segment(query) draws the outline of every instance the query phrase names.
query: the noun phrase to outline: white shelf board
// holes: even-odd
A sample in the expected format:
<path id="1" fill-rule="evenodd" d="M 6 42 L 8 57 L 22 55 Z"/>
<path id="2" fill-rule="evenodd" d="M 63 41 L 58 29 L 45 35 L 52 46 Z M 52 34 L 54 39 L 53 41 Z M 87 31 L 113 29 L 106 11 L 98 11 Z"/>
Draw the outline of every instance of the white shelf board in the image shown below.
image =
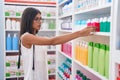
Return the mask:
<path id="1" fill-rule="evenodd" d="M 64 0 L 57 5 L 60 6 L 61 6 L 65 4 L 68 0 Z"/>
<path id="2" fill-rule="evenodd" d="M 56 16 L 46 17 L 48 16 L 42 16 L 43 19 L 56 19 Z M 21 18 L 21 16 L 5 16 L 5 18 Z"/>
<path id="3" fill-rule="evenodd" d="M 7 29 L 4 31 L 19 31 L 21 30 L 17 30 Z"/>
<path id="4" fill-rule="evenodd" d="M 48 76 L 52 75 L 56 75 L 56 73 L 52 73 L 48 74 Z"/>
<path id="5" fill-rule="evenodd" d="M 67 32 L 71 33 L 73 31 L 71 30 L 59 30 L 59 32 Z"/>
<path id="6" fill-rule="evenodd" d="M 53 31 L 53 32 L 57 30 L 53 29 L 44 29 L 46 30 L 44 30 L 42 29 L 38 31 Z"/>
<path id="7" fill-rule="evenodd" d="M 61 19 L 72 16 L 72 13 L 68 13 L 64 14 L 60 16 L 59 15 L 59 19 Z"/>
<path id="8" fill-rule="evenodd" d="M 6 79 L 13 78 L 18 78 L 23 77 L 25 76 L 12 76 L 10 77 L 6 77 Z"/>
<path id="9" fill-rule="evenodd" d="M 110 36 L 110 33 L 108 32 L 95 32 L 94 35 L 99 35 L 106 36 Z"/>
<path id="10" fill-rule="evenodd" d="M 72 60 L 72 58 L 64 53 L 65 52 L 59 51 L 59 53 L 67 58 L 70 58 L 68 59 Z"/>
<path id="11" fill-rule="evenodd" d="M 109 80 L 107 78 L 101 75 L 97 72 L 87 66 L 84 65 L 79 62 L 80 61 L 74 60 L 75 63 L 79 65 L 85 69 L 98 77 L 102 80 Z"/>
<path id="12" fill-rule="evenodd" d="M 47 51 L 56 51 L 56 49 L 47 49 Z"/>
<path id="13" fill-rule="evenodd" d="M 56 16 L 54 16 L 48 17 L 44 16 L 41 18 L 46 19 L 56 19 Z"/>
<path id="14" fill-rule="evenodd" d="M 6 50 L 7 53 L 11 52 L 9 53 L 14 52 L 12 53 L 16 52 L 15 53 L 20 51 L 16 50 Z"/>
<path id="15" fill-rule="evenodd" d="M 81 10 L 74 13 L 77 14 L 99 14 L 106 13 L 110 12 L 111 6 L 110 2 L 109 4 L 103 5 L 105 6 L 100 6 L 93 8 L 81 11 Z"/>
<path id="16" fill-rule="evenodd" d="M 5 18 L 21 18 L 21 16 L 5 16 Z"/>

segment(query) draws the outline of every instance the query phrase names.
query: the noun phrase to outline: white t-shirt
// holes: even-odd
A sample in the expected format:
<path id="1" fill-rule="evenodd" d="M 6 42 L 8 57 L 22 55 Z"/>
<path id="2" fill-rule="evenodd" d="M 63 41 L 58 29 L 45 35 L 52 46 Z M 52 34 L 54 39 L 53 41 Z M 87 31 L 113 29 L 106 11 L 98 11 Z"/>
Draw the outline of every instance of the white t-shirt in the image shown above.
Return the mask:
<path id="1" fill-rule="evenodd" d="M 34 71 L 32 70 L 33 64 L 33 44 L 31 48 L 27 48 L 22 45 L 22 43 L 21 44 L 21 50 L 23 62 L 24 73 L 25 75 L 24 76 L 24 80 L 47 80 L 47 76 L 46 65 L 46 47 L 35 45 L 35 70 Z M 22 38 L 25 34 L 29 34 L 30 33 L 26 33 L 22 35 L 21 38 L 21 42 L 22 42 Z"/>

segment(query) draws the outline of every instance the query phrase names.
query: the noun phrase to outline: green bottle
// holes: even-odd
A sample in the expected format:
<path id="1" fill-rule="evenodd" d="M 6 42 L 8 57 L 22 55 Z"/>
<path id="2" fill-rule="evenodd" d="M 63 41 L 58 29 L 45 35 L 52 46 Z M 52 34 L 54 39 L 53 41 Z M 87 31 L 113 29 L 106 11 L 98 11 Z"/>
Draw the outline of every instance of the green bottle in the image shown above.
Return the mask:
<path id="1" fill-rule="evenodd" d="M 55 29 L 55 22 L 53 21 L 52 20 L 49 24 L 49 29 Z"/>
<path id="2" fill-rule="evenodd" d="M 103 32 L 108 32 L 106 31 L 107 29 L 107 17 L 104 17 L 103 22 Z"/>
<path id="3" fill-rule="evenodd" d="M 108 45 L 106 45 L 106 49 L 105 58 L 105 75 L 108 79 L 109 77 L 109 52 L 110 50 Z"/>
<path id="4" fill-rule="evenodd" d="M 110 18 L 110 16 L 107 20 L 107 27 L 106 25 L 107 29 L 106 32 L 110 32 L 110 20 L 111 22 Z"/>
<path id="5" fill-rule="evenodd" d="M 100 18 L 100 32 L 103 32 L 103 18 Z"/>
<path id="6" fill-rule="evenodd" d="M 94 45 L 93 58 L 93 69 L 96 71 L 98 71 L 98 57 L 100 45 L 99 43 L 95 43 Z"/>
<path id="7" fill-rule="evenodd" d="M 93 64 L 93 42 L 89 42 L 88 45 L 88 65 L 91 69 L 93 66 L 92 67 Z"/>
<path id="8" fill-rule="evenodd" d="M 99 56 L 98 59 L 99 59 L 98 62 L 98 72 L 102 75 L 104 76 L 105 74 L 105 50 L 106 46 L 104 44 L 100 44 Z"/>

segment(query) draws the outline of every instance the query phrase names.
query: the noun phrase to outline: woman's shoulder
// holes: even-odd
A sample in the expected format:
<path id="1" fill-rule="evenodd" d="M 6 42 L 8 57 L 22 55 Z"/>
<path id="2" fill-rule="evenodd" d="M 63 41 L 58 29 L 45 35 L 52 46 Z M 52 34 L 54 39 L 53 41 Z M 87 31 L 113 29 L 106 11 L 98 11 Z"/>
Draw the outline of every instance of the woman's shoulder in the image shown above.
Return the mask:
<path id="1" fill-rule="evenodd" d="M 31 34 L 27 32 L 23 34 L 22 34 L 20 38 L 21 39 L 25 37 L 30 35 Z"/>

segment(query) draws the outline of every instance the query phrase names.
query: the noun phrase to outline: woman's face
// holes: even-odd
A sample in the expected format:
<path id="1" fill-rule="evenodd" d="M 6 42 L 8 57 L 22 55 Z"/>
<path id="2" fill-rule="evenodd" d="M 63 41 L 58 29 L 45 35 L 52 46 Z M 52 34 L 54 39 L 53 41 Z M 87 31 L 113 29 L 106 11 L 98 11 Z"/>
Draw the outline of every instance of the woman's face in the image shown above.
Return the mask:
<path id="1" fill-rule="evenodd" d="M 37 31 L 40 29 L 42 21 L 42 18 L 40 14 L 38 13 L 35 17 L 33 21 L 33 25 L 32 25 L 34 30 Z"/>

